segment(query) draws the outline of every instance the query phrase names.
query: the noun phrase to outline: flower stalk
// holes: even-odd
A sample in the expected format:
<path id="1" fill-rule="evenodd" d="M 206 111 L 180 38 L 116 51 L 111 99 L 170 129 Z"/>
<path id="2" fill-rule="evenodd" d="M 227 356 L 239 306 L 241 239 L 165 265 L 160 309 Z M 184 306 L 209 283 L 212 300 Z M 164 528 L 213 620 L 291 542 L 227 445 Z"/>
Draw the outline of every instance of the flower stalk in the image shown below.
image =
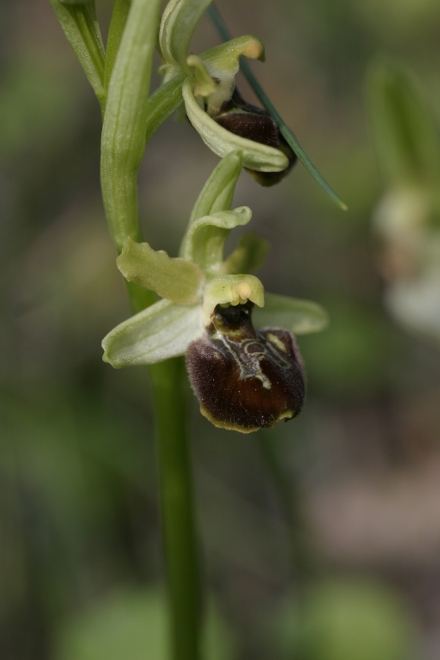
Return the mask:
<path id="1" fill-rule="evenodd" d="M 110 231 L 119 253 L 128 238 L 140 243 L 142 236 L 138 214 L 137 174 L 145 148 L 145 135 L 149 110 L 148 98 L 150 76 L 159 20 L 160 0 L 133 0 L 129 14 L 125 13 L 127 3 L 117 2 L 115 9 L 118 13 L 113 19 L 113 50 L 108 50 L 106 64 L 106 77 L 109 81 L 102 136 L 101 177 L 103 199 Z M 172 656 L 174 660 L 199 660 L 199 591 L 195 526 L 193 506 L 192 479 L 186 424 L 186 411 L 184 391 L 185 376 L 183 360 L 178 358 L 149 366 L 153 393 L 161 506 L 162 529 L 172 632 Z M 157 300 L 154 293 L 134 282 L 127 282 L 128 291 L 133 312 L 140 312 Z"/>
<path id="2" fill-rule="evenodd" d="M 193 483 L 187 423 L 187 391 L 185 366 L 183 358 L 174 358 L 148 367 L 152 384 L 159 471 L 159 482 L 161 499 L 162 532 L 166 569 L 167 590 L 171 622 L 172 660 L 200 660 L 201 605 L 196 530 L 193 502 Z"/>

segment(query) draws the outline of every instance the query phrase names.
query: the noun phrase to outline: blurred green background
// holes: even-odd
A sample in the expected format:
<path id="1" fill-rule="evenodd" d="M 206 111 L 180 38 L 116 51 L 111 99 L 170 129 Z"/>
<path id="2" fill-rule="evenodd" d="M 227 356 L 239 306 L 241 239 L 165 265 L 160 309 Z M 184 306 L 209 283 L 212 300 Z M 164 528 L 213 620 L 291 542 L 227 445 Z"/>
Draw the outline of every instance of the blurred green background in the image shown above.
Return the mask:
<path id="1" fill-rule="evenodd" d="M 440 19 L 439 0 L 219 0 L 217 4 L 234 36 L 255 33 L 266 45 L 267 63 L 253 63 L 254 72 L 316 166 L 349 206 L 346 215 L 336 209 L 299 164 L 280 185 L 263 190 L 244 172 L 238 186 L 234 205 L 248 204 L 253 210 L 252 229 L 272 243 L 268 258 L 259 275 L 268 291 L 316 300 L 328 309 L 332 323 L 325 333 L 299 338 L 308 374 L 308 402 L 300 417 L 265 434 L 279 458 L 293 497 L 298 499 L 320 568 L 298 614 L 288 529 L 274 484 L 265 466 L 258 437 L 215 430 L 201 416 L 192 396 L 193 458 L 207 617 L 205 660 L 293 660 L 302 638 L 314 660 L 437 660 L 440 656 L 440 353 L 437 345 L 400 327 L 386 312 L 371 216 L 383 191 L 372 144 L 365 90 L 368 69 L 379 56 L 388 55 L 410 66 L 437 117 L 440 107 L 438 30 Z M 2 0 L 0 7 L 0 250 L 1 254 L 0 511 L 0 657 L 5 660 L 167 660 L 167 625 L 163 587 L 163 565 L 149 387 L 143 369 L 115 371 L 101 361 L 100 339 L 130 313 L 104 219 L 99 188 L 99 147 L 101 120 L 98 105 L 50 7 L 44 0 Z M 190 125 L 169 120 L 151 140 L 139 177 L 140 201 L 144 232 L 152 246 L 175 255 L 193 203 L 218 159 L 206 149 Z M 214 30 L 205 17 L 193 40 L 194 53 L 219 43 Z M 110 0 L 96 1 L 105 34 L 111 7 Z M 249 101 L 255 100 L 243 79 L 238 86 Z"/>

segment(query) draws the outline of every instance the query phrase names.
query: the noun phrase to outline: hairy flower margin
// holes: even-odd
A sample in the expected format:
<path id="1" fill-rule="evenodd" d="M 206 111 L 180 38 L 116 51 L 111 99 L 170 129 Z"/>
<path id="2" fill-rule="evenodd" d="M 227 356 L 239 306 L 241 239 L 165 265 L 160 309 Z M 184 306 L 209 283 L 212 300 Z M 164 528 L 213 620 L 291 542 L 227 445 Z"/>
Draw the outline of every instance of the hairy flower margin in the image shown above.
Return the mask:
<path id="1" fill-rule="evenodd" d="M 155 251 L 146 243 L 137 243 L 129 238 L 116 262 L 125 278 L 156 292 L 162 299 L 118 326 L 103 339 L 104 360 L 116 368 L 154 363 L 187 353 L 187 366 L 193 388 L 201 404 L 201 412 L 217 426 L 248 432 L 272 426 L 281 419 L 289 419 L 300 412 L 304 397 L 304 378 L 301 360 L 293 335 L 320 331 L 327 323 L 327 315 L 321 307 L 313 302 L 265 293 L 263 285 L 257 277 L 246 273 L 260 267 L 265 255 L 268 244 L 253 233 L 244 235 L 235 251 L 225 260 L 223 254 L 225 241 L 231 229 L 248 224 L 252 214 L 248 206 L 230 210 L 235 187 L 243 165 L 243 154 L 239 151 L 234 151 L 220 161 L 205 185 L 195 205 L 182 243 L 179 257 L 171 258 L 163 251 Z M 251 312 L 255 304 L 255 325 L 263 330 L 254 331 L 251 320 Z M 283 326 L 290 331 L 278 330 Z"/>

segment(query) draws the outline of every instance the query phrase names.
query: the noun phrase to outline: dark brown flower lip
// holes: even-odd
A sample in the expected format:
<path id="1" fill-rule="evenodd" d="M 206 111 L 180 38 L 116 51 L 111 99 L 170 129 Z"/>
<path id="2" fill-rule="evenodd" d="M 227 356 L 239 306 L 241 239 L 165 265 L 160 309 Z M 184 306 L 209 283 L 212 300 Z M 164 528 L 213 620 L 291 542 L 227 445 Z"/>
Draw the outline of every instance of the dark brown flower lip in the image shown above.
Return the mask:
<path id="1" fill-rule="evenodd" d="M 261 172 L 245 168 L 262 186 L 269 186 L 274 185 L 287 175 L 297 161 L 297 157 L 285 140 L 273 118 L 263 109 L 253 105 L 244 100 L 238 90 L 234 89 L 231 99 L 224 103 L 219 113 L 214 119 L 222 127 L 236 135 L 281 150 L 289 160 L 288 166 L 280 172 Z"/>
<path id="2" fill-rule="evenodd" d="M 244 305 L 223 309 L 217 306 L 212 323 L 205 335 L 191 343 L 187 352 L 187 368 L 191 384 L 199 400 L 202 414 L 218 427 L 248 433 L 263 428 L 271 428 L 282 419 L 290 419 L 301 412 L 305 396 L 305 386 L 302 362 L 293 336 L 290 332 L 276 328 L 267 328 L 261 331 L 254 331 L 251 321 L 252 302 Z"/>

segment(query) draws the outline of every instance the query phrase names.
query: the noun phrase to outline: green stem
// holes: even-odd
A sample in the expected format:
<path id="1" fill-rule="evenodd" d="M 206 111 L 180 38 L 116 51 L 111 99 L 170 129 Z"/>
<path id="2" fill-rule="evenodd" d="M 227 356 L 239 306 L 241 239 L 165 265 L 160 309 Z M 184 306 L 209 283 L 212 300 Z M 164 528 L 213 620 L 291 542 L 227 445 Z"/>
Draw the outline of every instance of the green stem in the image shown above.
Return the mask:
<path id="1" fill-rule="evenodd" d="M 200 659 L 199 638 L 200 618 L 198 568 L 193 502 L 192 477 L 186 423 L 186 373 L 183 358 L 176 358 L 149 367 L 152 382 L 157 436 L 162 517 L 164 550 L 167 569 L 167 579 L 172 618 L 173 660 L 196 660 Z"/>
<path id="2" fill-rule="evenodd" d="M 172 633 L 172 660 L 200 660 L 200 597 L 197 546 L 189 440 L 187 432 L 187 377 L 183 358 L 174 358 L 148 367 L 152 385 L 158 462 L 163 542 Z M 147 290 L 137 287 L 128 289 L 131 305 L 135 313 L 145 307 L 142 293 Z"/>
<path id="3" fill-rule="evenodd" d="M 266 94 L 253 73 L 247 62 L 241 57 L 240 67 L 254 92 L 268 113 L 275 121 L 281 133 L 304 167 L 331 199 L 335 202 L 337 206 L 343 210 L 347 210 L 347 206 L 324 179 L 310 160 L 304 151 L 293 133 L 286 124 Z M 219 34 L 224 41 L 229 41 L 232 37 L 227 27 L 219 13 L 212 4 L 208 9 L 208 13 Z"/>
<path id="4" fill-rule="evenodd" d="M 187 377 L 183 358 L 175 358 L 148 367 L 152 383 L 161 506 L 162 532 L 167 578 L 167 586 L 172 628 L 172 660 L 198 660 L 200 656 L 200 601 L 197 548 L 193 496 L 192 476 L 186 416 L 186 387 Z M 135 313 L 150 304 L 144 297 L 152 292 L 128 282 L 128 292 L 132 308 Z"/>
<path id="5" fill-rule="evenodd" d="M 187 430 L 187 377 L 183 358 L 174 358 L 148 367 L 153 393 L 161 508 L 162 532 L 172 633 L 172 660 L 200 660 L 200 600 L 197 545 L 189 441 Z M 144 295 L 151 293 L 139 286 L 129 283 L 128 292 L 133 311 L 137 312 L 146 307 Z"/>
<path id="6" fill-rule="evenodd" d="M 183 358 L 174 358 L 148 367 L 152 387 L 161 507 L 162 533 L 166 570 L 167 588 L 172 634 L 172 660 L 200 660 L 200 599 L 197 544 L 189 440 L 187 432 L 187 377 Z M 135 313 L 146 307 L 144 295 L 148 290 L 128 282 L 128 292 L 132 308 Z"/>

